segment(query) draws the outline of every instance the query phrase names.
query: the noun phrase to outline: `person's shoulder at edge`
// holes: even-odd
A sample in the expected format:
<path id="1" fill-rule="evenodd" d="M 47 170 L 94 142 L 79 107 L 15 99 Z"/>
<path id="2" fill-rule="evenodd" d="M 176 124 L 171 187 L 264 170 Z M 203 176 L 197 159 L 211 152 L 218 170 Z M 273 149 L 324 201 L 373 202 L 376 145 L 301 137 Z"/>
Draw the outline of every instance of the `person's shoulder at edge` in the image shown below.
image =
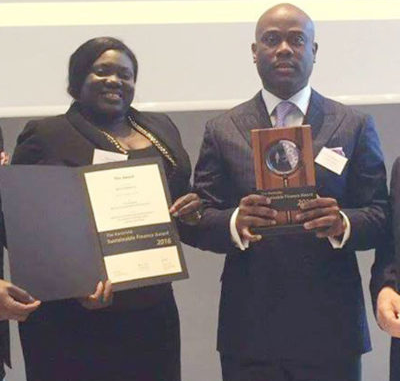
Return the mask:
<path id="1" fill-rule="evenodd" d="M 60 115 L 47 117 L 39 119 L 33 119 L 28 121 L 22 131 L 18 136 L 16 146 L 12 156 L 12 164 L 18 164 L 30 162 L 40 162 L 47 147 L 60 140 L 65 135 L 61 132 L 67 130 L 72 127 L 66 118 L 66 114 L 62 114 Z M 26 155 L 30 157 L 28 161 Z"/>
<path id="2" fill-rule="evenodd" d="M 22 131 L 19 135 L 17 139 L 17 144 L 19 144 L 26 139 L 34 135 L 43 135 L 50 136 L 55 135 L 55 136 L 59 135 L 60 131 L 69 126 L 69 123 L 65 114 L 55 116 L 51 116 L 43 118 L 28 120 L 24 127 Z"/>
<path id="3" fill-rule="evenodd" d="M 235 106 L 208 120 L 207 125 L 211 125 L 217 128 L 221 125 L 221 128 L 226 128 L 226 124 L 232 123 L 232 118 L 242 115 L 249 115 L 249 106 L 256 102 L 260 98 L 261 100 L 261 93 L 257 92 L 252 98 L 241 103 Z"/>
<path id="4" fill-rule="evenodd" d="M 348 105 L 329 97 L 323 95 L 313 88 L 312 91 L 312 95 L 311 100 L 317 99 L 317 102 L 320 102 L 322 107 L 329 113 L 342 113 L 346 115 L 354 117 L 363 119 L 371 116 L 371 115 L 362 111 L 351 105 Z"/>

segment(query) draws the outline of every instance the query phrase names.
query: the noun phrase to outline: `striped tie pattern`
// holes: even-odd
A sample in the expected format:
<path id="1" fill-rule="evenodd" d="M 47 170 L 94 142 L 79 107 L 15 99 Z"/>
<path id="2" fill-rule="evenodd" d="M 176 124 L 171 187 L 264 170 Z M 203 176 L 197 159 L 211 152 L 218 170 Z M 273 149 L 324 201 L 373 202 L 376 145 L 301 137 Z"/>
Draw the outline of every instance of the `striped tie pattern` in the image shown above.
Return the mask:
<path id="1" fill-rule="evenodd" d="M 288 101 L 281 101 L 275 108 L 275 117 L 276 115 L 275 127 L 277 128 L 286 126 L 286 120 L 289 115 L 296 109 L 296 105 Z M 292 169 L 296 168 L 297 162 L 297 157 L 291 146 L 286 141 L 282 141 L 281 143 L 284 151 L 286 159 L 289 163 Z"/>
<path id="2" fill-rule="evenodd" d="M 274 128 L 275 127 L 285 127 L 286 125 L 286 120 L 288 116 L 289 115 L 294 111 L 297 106 L 291 102 L 287 101 L 281 101 L 275 108 L 275 113 L 276 119 Z"/>

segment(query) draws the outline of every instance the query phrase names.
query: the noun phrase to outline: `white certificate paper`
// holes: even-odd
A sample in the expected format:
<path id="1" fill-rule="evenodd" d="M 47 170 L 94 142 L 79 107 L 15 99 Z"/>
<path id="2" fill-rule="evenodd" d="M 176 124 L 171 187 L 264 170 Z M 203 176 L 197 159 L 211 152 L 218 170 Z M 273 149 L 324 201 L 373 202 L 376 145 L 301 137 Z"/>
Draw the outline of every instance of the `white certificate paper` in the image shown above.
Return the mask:
<path id="1" fill-rule="evenodd" d="M 172 246 L 162 248 L 145 250 L 133 253 L 131 252 L 108 256 L 105 257 L 105 263 L 108 276 L 113 284 L 121 282 L 125 282 L 134 279 L 141 279 L 153 276 L 158 276 L 177 273 L 182 271 L 176 246 Z"/>
<path id="2" fill-rule="evenodd" d="M 179 254 L 179 248 L 169 227 L 172 223 L 159 165 L 155 162 L 141 165 L 119 167 L 84 173 L 87 188 L 97 230 L 101 238 L 107 275 L 113 284 L 180 273 L 183 271 Z"/>
<path id="3" fill-rule="evenodd" d="M 159 169 L 156 163 L 146 165 L 121 168 L 116 168 L 94 172 L 85 173 L 86 182 L 98 232 L 107 231 L 132 227 L 162 223 L 171 221 L 171 220 Z"/>

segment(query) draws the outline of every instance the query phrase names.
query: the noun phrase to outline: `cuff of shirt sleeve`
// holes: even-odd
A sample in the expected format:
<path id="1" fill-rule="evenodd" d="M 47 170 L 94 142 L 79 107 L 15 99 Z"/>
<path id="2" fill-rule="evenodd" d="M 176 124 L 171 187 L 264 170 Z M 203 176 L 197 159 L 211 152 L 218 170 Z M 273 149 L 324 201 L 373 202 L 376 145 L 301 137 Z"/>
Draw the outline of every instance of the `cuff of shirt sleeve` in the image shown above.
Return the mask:
<path id="1" fill-rule="evenodd" d="M 351 230 L 351 226 L 349 218 L 348 218 L 344 212 L 340 211 L 346 226 L 342 239 L 339 241 L 337 238 L 333 237 L 328 237 L 328 239 L 334 249 L 340 249 L 344 247 L 350 236 Z"/>
<path id="2" fill-rule="evenodd" d="M 246 250 L 249 246 L 249 241 L 247 240 L 242 240 L 236 228 L 236 219 L 240 208 L 236 208 L 232 215 L 230 219 L 230 230 L 231 238 L 236 247 L 238 247 L 241 251 Z"/>

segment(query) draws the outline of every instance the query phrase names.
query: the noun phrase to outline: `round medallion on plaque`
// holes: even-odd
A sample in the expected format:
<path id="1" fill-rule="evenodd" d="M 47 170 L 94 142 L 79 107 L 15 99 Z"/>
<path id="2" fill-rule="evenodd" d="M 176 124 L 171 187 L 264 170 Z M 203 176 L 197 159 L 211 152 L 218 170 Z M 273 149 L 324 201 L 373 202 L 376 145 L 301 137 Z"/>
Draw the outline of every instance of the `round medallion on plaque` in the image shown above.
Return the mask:
<path id="1" fill-rule="evenodd" d="M 300 151 L 294 142 L 287 140 L 281 140 L 272 145 L 266 150 L 265 155 L 266 164 L 270 171 L 278 175 L 282 176 L 291 174 L 296 171 L 300 163 Z"/>

